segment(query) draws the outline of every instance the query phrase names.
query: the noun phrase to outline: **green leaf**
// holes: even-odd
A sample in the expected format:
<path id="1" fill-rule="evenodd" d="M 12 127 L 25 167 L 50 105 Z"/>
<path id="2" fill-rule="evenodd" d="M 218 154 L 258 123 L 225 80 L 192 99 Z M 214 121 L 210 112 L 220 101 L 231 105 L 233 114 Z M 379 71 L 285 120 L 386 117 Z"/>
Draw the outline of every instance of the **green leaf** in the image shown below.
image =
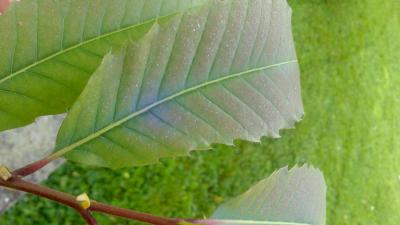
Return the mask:
<path id="1" fill-rule="evenodd" d="M 286 167 L 275 172 L 268 178 L 261 181 L 243 194 L 221 205 L 216 211 L 211 219 L 198 222 L 209 225 L 226 224 L 232 225 L 247 224 L 266 224 L 271 225 L 275 224 L 286 225 L 325 225 L 326 197 L 326 186 L 323 175 L 319 170 L 305 166 L 300 167 L 295 167 L 290 170 Z"/>
<path id="2" fill-rule="evenodd" d="M 141 39 L 131 44 L 126 48 L 109 54 L 95 73 L 64 121 L 57 140 L 56 153 L 51 157 L 58 157 L 67 153 L 66 158 L 82 163 L 113 168 L 144 165 L 157 162 L 161 157 L 182 156 L 188 155 L 189 151 L 197 149 L 209 149 L 212 143 L 220 143 L 232 145 L 235 139 L 242 139 L 259 142 L 262 136 L 279 137 L 279 129 L 292 127 L 304 114 L 300 95 L 299 74 L 291 32 L 290 17 L 290 9 L 285 1 L 253 1 L 239 0 L 223 1 L 217 0 L 203 7 L 180 14 L 153 26 L 151 30 Z"/>
<path id="3" fill-rule="evenodd" d="M 149 29 L 156 19 L 167 17 L 185 9 L 199 5 L 205 0 L 118 0 L 114 1 L 104 0 L 25 0 L 20 2 L 13 1 L 11 6 L 0 18 L 0 131 L 28 124 L 41 115 L 63 113 L 71 106 L 81 92 L 90 76 L 96 69 L 101 62 L 103 56 L 109 52 L 111 48 L 117 48 L 123 46 L 127 39 L 140 37 Z"/>

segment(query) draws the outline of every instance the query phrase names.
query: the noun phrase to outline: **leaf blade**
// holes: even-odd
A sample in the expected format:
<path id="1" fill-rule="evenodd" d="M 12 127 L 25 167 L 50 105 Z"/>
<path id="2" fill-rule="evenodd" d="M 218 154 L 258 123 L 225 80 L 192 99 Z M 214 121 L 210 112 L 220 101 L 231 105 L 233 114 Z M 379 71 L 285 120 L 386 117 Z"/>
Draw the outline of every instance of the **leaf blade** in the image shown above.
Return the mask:
<path id="1" fill-rule="evenodd" d="M 260 13 L 255 19 L 250 16 L 236 16 L 260 8 L 272 11 L 275 16 L 287 25 L 285 31 L 273 30 L 276 40 L 289 33 L 290 27 L 290 16 L 281 12 L 288 12 L 287 5 L 279 0 L 276 6 L 260 1 L 212 1 L 209 5 L 171 18 L 154 26 L 147 35 L 120 52 L 115 52 L 108 56 L 93 77 L 64 122 L 58 139 L 55 156 L 61 156 L 67 153 L 67 158 L 89 164 L 111 167 L 119 167 L 143 165 L 156 162 L 162 157 L 187 155 L 189 151 L 196 149 L 209 149 L 212 143 L 232 144 L 236 138 L 258 141 L 264 135 L 277 137 L 279 129 L 292 127 L 295 121 L 299 120 L 303 112 L 298 85 L 298 70 L 293 45 L 288 38 L 283 40 L 282 49 L 272 49 L 258 55 L 259 60 L 239 60 L 244 56 L 251 57 L 253 46 L 257 41 L 260 49 L 263 38 L 245 37 L 242 42 L 238 38 L 245 29 L 235 29 L 246 23 L 250 27 L 256 22 L 268 23 L 268 17 Z M 245 53 L 236 54 L 232 44 L 247 46 Z M 229 56 L 232 61 L 236 68 L 226 68 L 225 58 Z M 265 58 L 265 53 L 276 52 L 275 58 Z M 118 71 L 116 80 L 112 70 Z M 282 94 L 277 93 L 276 89 L 281 89 Z M 225 31 L 216 28 L 226 27 Z M 79 125 L 80 129 L 72 128 Z"/>
<path id="2" fill-rule="evenodd" d="M 113 47 L 122 46 L 127 39 L 140 37 L 157 19 L 164 18 L 191 7 L 195 7 L 202 4 L 204 0 L 197 0 L 190 3 L 176 0 L 159 0 L 155 1 L 135 0 L 103 1 L 104 0 L 88 1 L 72 0 L 68 1 L 32 0 L 31 1 L 13 2 L 5 14 L 0 16 L 0 38 L 2 39 L 0 61 L 0 105 L 5 106 L 0 108 L 0 131 L 28 124 L 40 115 L 63 113 L 70 107 L 85 85 L 90 76 L 100 63 L 103 56 Z M 3 92 L 14 92 L 13 98 Z M 17 97 L 18 95 L 29 96 L 30 98 Z M 22 104 L 27 104 L 24 108 L 18 107 Z M 13 104 L 16 97 L 18 104 Z M 29 114 L 24 112 L 28 110 Z"/>
<path id="3" fill-rule="evenodd" d="M 325 214 L 326 202 L 325 198 L 326 192 L 326 185 L 322 173 L 318 170 L 306 165 L 301 167 L 295 167 L 290 170 L 286 167 L 274 172 L 270 177 L 259 182 L 243 194 L 221 205 L 209 220 L 199 221 L 209 225 L 214 224 L 228 224 L 232 225 L 241 224 L 286 224 L 284 225 L 297 224 L 322 225 L 325 224 Z M 280 221 L 288 221 L 286 222 L 278 222 Z"/>

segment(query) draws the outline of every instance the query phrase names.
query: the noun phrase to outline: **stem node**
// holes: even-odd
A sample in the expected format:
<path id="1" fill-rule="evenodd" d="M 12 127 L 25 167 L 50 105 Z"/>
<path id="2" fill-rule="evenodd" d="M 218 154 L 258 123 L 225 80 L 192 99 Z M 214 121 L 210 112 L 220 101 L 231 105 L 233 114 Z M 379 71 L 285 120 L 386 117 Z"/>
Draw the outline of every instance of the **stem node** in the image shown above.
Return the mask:
<path id="1" fill-rule="evenodd" d="M 9 180 L 12 176 L 12 174 L 8 168 L 4 166 L 0 166 L 0 180 L 1 178 L 4 182 L 5 181 Z"/>
<path id="2" fill-rule="evenodd" d="M 83 193 L 79 195 L 76 198 L 76 200 L 81 207 L 85 210 L 87 210 L 91 205 L 91 201 L 89 197 L 86 193 Z"/>

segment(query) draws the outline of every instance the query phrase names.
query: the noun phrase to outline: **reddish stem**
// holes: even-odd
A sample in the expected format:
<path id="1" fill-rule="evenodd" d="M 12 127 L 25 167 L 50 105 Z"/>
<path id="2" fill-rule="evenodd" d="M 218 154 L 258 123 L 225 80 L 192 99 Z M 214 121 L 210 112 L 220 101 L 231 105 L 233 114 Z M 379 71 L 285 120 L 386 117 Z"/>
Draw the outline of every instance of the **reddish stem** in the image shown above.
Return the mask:
<path id="1" fill-rule="evenodd" d="M 90 211 L 86 210 L 82 210 L 84 211 L 79 212 L 82 217 L 86 222 L 89 225 L 98 225 L 97 221 L 95 219 L 91 214 Z"/>
<path id="2" fill-rule="evenodd" d="M 89 225 L 97 225 L 96 220 L 91 215 L 91 214 L 80 206 L 75 199 L 75 197 L 69 194 L 61 192 L 42 186 L 37 185 L 23 180 L 17 177 L 13 177 L 6 181 L 0 179 L 0 186 L 2 186 L 21 191 L 30 193 L 35 195 L 40 196 L 59 203 L 63 204 L 72 208 L 76 210 L 83 218 Z"/>
<path id="3" fill-rule="evenodd" d="M 54 160 L 52 157 L 48 157 L 13 171 L 12 174 L 12 178 L 6 181 L 0 179 L 0 185 L 21 191 L 26 192 L 49 199 L 68 206 L 78 211 L 88 224 L 93 225 L 97 225 L 95 219 L 91 216 L 90 211 L 94 211 L 125 218 L 153 224 L 156 225 L 171 225 L 178 224 L 185 221 L 191 221 L 189 220 L 161 217 L 149 214 L 116 207 L 95 201 L 91 201 L 91 207 L 87 210 L 83 210 L 79 204 L 76 201 L 75 197 L 69 194 L 57 191 L 50 188 L 31 183 L 21 179 L 21 178 L 29 175 L 39 170 L 47 165 Z"/>
<path id="4" fill-rule="evenodd" d="M 93 217 L 91 216 L 90 211 L 94 211 L 116 216 L 131 219 L 156 225 L 176 225 L 180 223 L 180 222 L 189 221 L 189 220 L 161 217 L 149 214 L 121 208 L 94 201 L 91 201 L 91 205 L 88 210 L 84 210 L 81 206 L 76 200 L 75 196 L 62 192 L 43 186 L 28 182 L 24 180 L 19 177 L 14 176 L 6 181 L 1 179 L 0 180 L 0 186 L 2 186 L 36 195 L 59 203 L 70 207 L 78 211 L 85 220 L 89 225 L 97 225 L 97 223 Z"/>
<path id="5" fill-rule="evenodd" d="M 0 179 L 0 186 L 2 186 L 21 191 L 29 193 L 46 198 L 53 201 L 61 203 L 74 209 L 81 209 L 80 205 L 77 203 L 74 196 L 66 193 L 60 192 L 44 186 L 42 186 L 28 182 L 17 177 L 13 177 L 6 181 Z"/>
<path id="6" fill-rule="evenodd" d="M 21 168 L 17 169 L 12 172 L 13 176 L 20 177 L 24 177 L 29 175 L 39 170 L 47 165 L 54 160 L 48 157 L 27 165 Z"/>
<path id="7" fill-rule="evenodd" d="M 92 211 L 100 212 L 116 216 L 139 221 L 157 225 L 168 225 L 179 224 L 179 222 L 183 222 L 184 220 L 183 219 L 179 219 L 160 217 L 145 213 L 138 212 L 126 209 L 120 208 L 97 202 L 92 202 L 91 207 L 88 209 Z"/>

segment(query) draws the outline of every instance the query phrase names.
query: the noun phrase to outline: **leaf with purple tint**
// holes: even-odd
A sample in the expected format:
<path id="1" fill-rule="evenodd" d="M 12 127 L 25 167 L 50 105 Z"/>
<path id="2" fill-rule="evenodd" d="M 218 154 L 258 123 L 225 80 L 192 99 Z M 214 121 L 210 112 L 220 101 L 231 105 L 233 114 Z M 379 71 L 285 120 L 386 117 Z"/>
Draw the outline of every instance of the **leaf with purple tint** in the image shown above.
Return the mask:
<path id="1" fill-rule="evenodd" d="M 279 137 L 279 129 L 290 128 L 303 116 L 303 108 L 300 94 L 299 73 L 291 32 L 290 9 L 286 2 L 282 0 L 271 1 L 257 0 L 215 0 L 206 5 L 157 22 L 142 38 L 119 50 L 115 50 L 107 55 L 72 108 L 62 126 L 57 141 L 56 152 L 53 157 L 65 155 L 69 159 L 87 164 L 114 168 L 145 165 L 158 162 L 161 157 L 187 156 L 191 150 L 210 149 L 213 143 L 232 145 L 235 139 L 241 139 L 259 142 L 262 136 Z"/>
<path id="2" fill-rule="evenodd" d="M 308 166 L 296 167 L 289 170 L 285 167 L 275 172 L 268 178 L 261 181 L 243 194 L 221 205 L 216 211 L 211 219 L 197 221 L 198 224 L 211 225 L 243 225 L 247 224 L 260 225 L 264 224 L 269 225 L 325 225 L 326 195 L 326 186 L 323 175 L 320 171 Z"/>

